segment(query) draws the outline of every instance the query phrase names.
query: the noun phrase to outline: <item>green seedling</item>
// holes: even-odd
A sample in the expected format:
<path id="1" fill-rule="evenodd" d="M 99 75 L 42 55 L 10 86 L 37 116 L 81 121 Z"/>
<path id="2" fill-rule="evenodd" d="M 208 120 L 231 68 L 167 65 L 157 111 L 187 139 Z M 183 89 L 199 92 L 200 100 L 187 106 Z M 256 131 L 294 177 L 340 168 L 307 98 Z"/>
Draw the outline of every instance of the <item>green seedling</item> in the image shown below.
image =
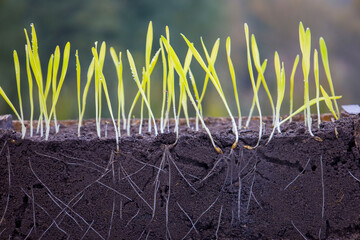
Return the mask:
<path id="1" fill-rule="evenodd" d="M 135 63 L 131 54 L 129 50 L 127 50 L 127 54 L 130 66 L 132 72 L 133 78 L 137 85 L 139 91 L 151 115 L 152 121 L 153 119 L 155 135 L 159 134 L 158 133 L 155 119 L 149 104 L 141 83 L 140 82 L 137 72 Z M 130 123 L 129 121 L 128 123 L 128 134 L 130 134 Z M 143 80 L 143 85 L 147 84 L 146 83 L 146 79 L 144 82 Z M 131 114 L 130 116 L 129 114 L 128 121 L 130 120 L 130 118 Z M 137 102 L 135 99 L 133 105 Z M 151 67 L 150 70 L 151 71 L 152 71 Z"/>
<path id="2" fill-rule="evenodd" d="M 55 114 L 55 110 L 60 94 L 61 89 L 64 82 L 67 71 L 70 54 L 70 43 L 68 42 L 65 47 L 63 55 L 63 62 L 62 69 L 59 82 L 54 90 L 56 89 L 55 93 L 51 107 L 51 110 L 48 118 L 49 120 L 52 118 L 52 114 Z M 50 126 L 48 124 L 46 131 L 46 137 L 45 135 L 46 140 L 48 139 L 49 135 Z"/>
<path id="3" fill-rule="evenodd" d="M 261 67 L 259 51 L 258 48 L 254 34 L 252 34 L 251 39 L 251 46 L 252 54 L 254 62 L 255 68 L 256 66 L 257 71 L 261 78 L 262 82 L 263 85 L 269 99 L 272 110 L 273 116 L 273 125 L 275 125 L 275 109 L 271 94 L 268 87 L 264 77 L 264 74 Z"/>
<path id="4" fill-rule="evenodd" d="M 255 100 L 259 115 L 260 121 L 259 131 L 259 135 L 258 140 L 255 146 L 253 147 L 255 147 L 259 146 L 262 135 L 262 116 L 261 107 L 259 101 L 258 94 L 258 90 L 255 84 L 254 76 L 253 73 L 253 69 L 252 65 L 250 49 L 249 42 L 249 31 L 248 26 L 245 22 L 244 27 L 245 35 L 247 50 L 247 52 L 248 68 L 252 86 Z"/>
<path id="5" fill-rule="evenodd" d="M 215 150 L 220 154 L 222 154 L 223 153 L 221 149 L 217 146 L 216 145 L 209 130 L 205 124 L 193 97 L 192 96 L 186 78 L 185 72 L 175 52 L 172 47 L 167 41 L 165 37 L 161 36 L 161 38 L 163 42 L 172 63 L 175 69 L 180 76 L 180 79 L 181 83 L 179 84 L 184 84 L 185 89 L 190 101 L 192 104 L 195 110 L 197 115 L 198 115 L 203 127 L 207 133 Z"/>
<path id="6" fill-rule="evenodd" d="M 255 107 L 256 102 L 255 95 L 254 95 L 248 117 L 245 127 L 247 128 L 249 125 L 252 117 L 253 111 Z M 256 86 L 256 90 L 258 93 L 262 80 L 261 82 L 261 78 L 259 74 L 257 77 Z M 262 72 L 265 72 L 267 65 L 267 59 L 265 59 L 262 65 Z"/>
<path id="7" fill-rule="evenodd" d="M 277 82 L 277 101 L 276 105 L 275 122 L 272 132 L 269 138 L 267 143 L 269 143 L 272 138 L 274 133 L 276 128 L 280 134 L 281 133 L 280 126 L 280 111 L 282 102 L 284 98 L 285 92 L 285 78 L 286 80 L 284 65 L 283 61 L 282 64 L 281 68 L 280 66 L 280 59 L 278 54 L 276 50 L 274 57 L 274 63 L 276 76 Z"/>
<path id="8" fill-rule="evenodd" d="M 70 49 L 70 43 L 68 42 L 65 47 L 63 57 L 63 62 L 61 74 L 60 79 L 58 84 L 55 88 L 55 94 L 52 101 L 50 113 L 48 113 L 46 103 L 48 90 L 50 87 L 51 79 L 53 68 L 53 54 L 50 58 L 48 66 L 48 72 L 46 81 L 45 90 L 43 84 L 43 78 L 42 78 L 40 61 L 38 53 L 38 47 L 36 33 L 34 25 L 32 23 L 32 45 L 30 45 L 30 41 L 26 29 L 24 29 L 25 34 L 27 42 L 27 47 L 30 65 L 36 81 L 38 87 L 39 99 L 40 111 L 40 115 L 43 115 L 45 120 L 46 128 L 45 140 L 48 140 L 50 129 L 50 121 L 55 111 L 55 109 L 60 93 L 67 71 L 69 59 Z M 40 122 L 42 121 L 42 117 L 40 117 Z"/>
<path id="9" fill-rule="evenodd" d="M 151 64 L 150 60 L 151 58 L 151 54 L 153 39 L 153 30 L 152 21 L 149 22 L 149 23 L 147 35 L 146 39 L 146 43 L 145 62 L 145 74 L 147 74 L 147 98 L 150 108 L 151 108 L 150 88 L 151 77 L 150 70 Z M 151 115 L 149 111 L 148 114 L 148 132 L 151 132 L 152 127 L 151 122 Z M 143 109 L 143 105 L 144 99 L 142 99 L 142 107 Z"/>
<path id="10" fill-rule="evenodd" d="M 276 109 L 275 124 L 274 128 L 277 127 L 279 133 L 281 132 L 279 124 L 280 120 L 280 111 L 282 102 L 284 98 L 285 92 L 285 73 L 284 64 L 282 61 L 282 66 L 280 69 L 280 60 L 279 56 L 277 52 L 275 52 L 274 62 L 275 64 L 275 70 L 277 81 L 277 100 Z"/>
<path id="11" fill-rule="evenodd" d="M 203 116 L 202 107 L 202 105 L 201 105 L 205 95 L 206 89 L 207 91 L 207 86 L 209 79 L 209 75 L 210 74 L 206 73 L 202 90 L 200 97 L 198 101 L 198 106 L 201 116 Z M 218 55 L 219 47 L 219 41 L 216 41 L 213 46 L 210 57 L 212 66 L 213 64 L 214 66 Z M 209 65 L 208 66 L 209 68 Z"/>
<path id="12" fill-rule="evenodd" d="M 300 47 L 302 54 L 302 65 L 304 80 L 304 103 L 307 107 L 306 108 L 306 118 L 305 120 L 308 127 L 309 132 L 311 136 L 314 136 L 311 130 L 311 112 L 309 102 L 309 85 L 308 81 L 310 70 L 310 64 L 311 42 L 311 33 L 309 28 L 307 28 L 305 32 L 302 22 L 300 22 L 299 27 L 299 35 Z"/>
<path id="13" fill-rule="evenodd" d="M 56 93 L 57 81 L 57 75 L 59 67 L 60 61 L 60 50 L 58 46 L 57 46 L 55 50 L 54 57 L 53 71 L 52 86 L 52 90 L 53 94 L 52 97 L 52 101 L 54 101 Z M 57 124 L 56 109 L 54 111 L 54 122 L 56 133 L 60 132 L 59 131 L 59 125 Z M 47 95 L 47 90 L 45 95 L 46 97 Z M 49 85 L 50 87 L 50 84 Z"/>
<path id="14" fill-rule="evenodd" d="M 238 128 L 241 129 L 242 125 L 242 119 L 239 100 L 237 89 L 235 72 L 233 64 L 230 56 L 231 52 L 231 39 L 229 36 L 226 41 L 226 50 L 228 63 L 229 67 L 229 71 L 231 76 L 234 92 L 236 104 L 237 105 L 238 117 Z"/>
<path id="15" fill-rule="evenodd" d="M 142 78 L 142 82 L 139 81 L 141 88 L 141 90 L 139 88 L 130 108 L 127 120 L 127 134 L 129 137 L 130 133 L 130 126 L 131 116 L 134 108 L 140 95 L 143 97 L 147 95 L 141 95 L 141 91 L 144 92 L 145 94 L 145 89 L 147 82 L 147 74 L 145 74 L 146 71 L 144 66 L 143 71 Z M 160 49 L 155 55 L 152 60 L 149 74 L 151 75 L 152 72 L 156 64 L 160 51 Z M 139 127 L 139 132 L 141 135 L 141 128 L 142 122 Z M 130 64 L 133 75 L 135 73 L 132 71 L 137 69 L 132 69 L 132 67 Z M 135 67 L 135 63 L 132 58 L 132 64 L 133 62 Z M 129 51 L 128 56 L 129 58 L 129 54 L 131 55 Z M 138 79 L 137 71 L 136 74 L 136 75 Z M 147 105 L 148 110 L 149 110 L 149 106 Z M 142 117 L 142 112 L 144 111 L 141 111 L 141 115 Z M 135 79 L 134 79 L 136 83 L 137 83 Z M 157 129 L 155 125 L 155 129 Z"/>
<path id="16" fill-rule="evenodd" d="M 189 70 L 189 76 L 193 89 L 196 101 L 198 102 L 198 104 L 197 106 L 201 115 L 202 115 L 202 109 L 201 104 L 199 105 L 200 98 L 199 95 L 196 84 L 194 76 L 190 68 Z M 195 130 L 198 131 L 199 129 L 199 117 L 200 116 L 196 115 L 195 122 Z"/>
<path id="17" fill-rule="evenodd" d="M 28 80 L 29 92 L 30 110 L 30 137 L 34 136 L 33 135 L 33 121 L 34 109 L 33 92 L 33 84 L 32 77 L 29 60 L 28 47 L 29 46 L 25 45 L 26 59 L 26 68 Z"/>
<path id="18" fill-rule="evenodd" d="M 316 49 L 314 51 L 314 75 L 316 90 L 316 99 L 319 99 L 319 85 L 320 87 L 319 80 L 319 70 L 318 57 L 318 53 Z M 320 112 L 319 101 L 317 101 L 316 105 L 317 109 L 318 121 L 317 120 L 318 126 L 319 129 L 321 121 Z"/>
<path id="19" fill-rule="evenodd" d="M 98 71 L 95 71 L 95 75 L 97 73 L 100 75 L 99 78 L 100 83 L 104 92 L 108 107 L 109 112 L 113 123 L 115 133 L 116 143 L 116 148 L 118 153 L 119 151 L 119 137 L 118 132 L 111 105 L 111 103 L 105 78 L 103 74 L 102 67 L 96 48 L 93 47 L 92 50 L 93 55 L 94 59 L 95 69 Z M 103 42 L 104 50 L 106 47 L 105 42 L 104 44 Z M 101 92 L 98 93 L 101 94 Z"/>
<path id="20" fill-rule="evenodd" d="M 124 85 L 123 82 L 123 69 L 122 58 L 122 54 L 120 51 L 118 57 L 113 47 L 110 48 L 110 53 L 112 57 L 116 69 L 118 80 L 118 86 L 117 90 L 118 100 L 118 120 L 117 118 L 119 136 L 121 136 L 120 117 L 120 115 L 122 115 L 123 121 L 123 129 L 126 129 L 126 125 L 125 106 Z"/>
<path id="21" fill-rule="evenodd" d="M 163 45 L 163 44 L 160 38 L 159 43 L 161 51 L 162 62 L 163 70 L 163 83 L 162 88 L 163 94 L 161 111 L 160 128 L 160 132 L 163 133 L 164 133 L 165 123 L 165 116 L 164 118 L 166 101 L 168 101 L 167 81 L 167 62 Z"/>
<path id="22" fill-rule="evenodd" d="M 324 68 L 325 72 L 330 88 L 330 89 L 332 96 L 335 96 L 335 93 L 331 75 L 330 70 L 329 64 L 327 47 L 324 39 L 321 37 L 319 40 L 321 55 Z M 335 99 L 333 100 L 335 105 L 337 116 L 340 117 L 340 114 L 337 102 Z"/>
<path id="23" fill-rule="evenodd" d="M 76 61 L 77 81 L 77 88 L 78 102 L 79 114 L 78 133 L 79 138 L 80 136 L 80 132 L 84 115 L 85 111 L 87 96 L 90 85 L 94 71 L 94 56 L 89 66 L 87 74 L 87 79 L 86 84 L 84 88 L 82 98 L 81 97 L 81 90 L 80 92 L 81 84 L 81 68 L 79 58 L 78 51 L 76 51 Z"/>
<path id="24" fill-rule="evenodd" d="M 289 115 L 291 115 L 293 111 L 293 97 L 294 83 L 294 79 L 295 75 L 299 60 L 299 55 L 297 55 L 294 61 L 294 62 L 291 74 L 290 81 L 290 111 Z M 290 122 L 292 122 L 292 118 L 290 118 Z"/>
<path id="25" fill-rule="evenodd" d="M 175 126 L 174 131 L 176 134 L 176 142 L 178 138 L 178 122 L 176 114 L 175 93 L 174 73 L 175 71 L 173 62 L 171 60 L 170 54 L 168 54 L 167 58 L 168 66 L 169 72 L 168 70 L 167 81 L 167 91 L 162 93 L 165 95 L 165 92 L 168 100 L 167 105 L 167 109 L 165 114 L 164 127 L 167 123 L 169 129 L 169 117 L 171 105 L 172 105 L 173 114 L 175 122 Z M 165 53 L 164 48 L 167 51 L 170 47 L 170 35 L 168 26 L 167 25 L 165 29 L 166 35 L 167 45 L 163 44 L 163 49 L 165 55 Z M 160 41 L 163 42 L 161 38 L 160 37 Z"/>
<path id="26" fill-rule="evenodd" d="M 41 136 L 43 136 L 43 127 L 42 122 L 43 116 L 47 115 L 46 103 L 44 95 L 43 86 L 43 82 L 41 70 L 40 60 L 38 55 L 38 51 L 37 38 L 35 28 L 33 24 L 31 24 L 32 32 L 31 30 L 32 36 L 32 38 L 31 45 L 26 29 L 24 29 L 25 34 L 27 43 L 27 54 L 29 58 L 30 66 L 34 75 L 34 77 L 38 87 L 38 93 L 39 99 L 40 113 L 37 130 L 38 133 L 41 126 Z M 47 125 L 48 120 L 46 116 L 45 119 Z"/>
<path id="27" fill-rule="evenodd" d="M 100 51 L 98 57 L 99 67 L 98 69 L 95 65 L 94 71 L 95 77 L 94 75 L 95 89 L 95 98 L 96 124 L 97 134 L 100 139 L 101 137 L 101 123 L 102 103 L 102 86 L 100 76 L 101 76 L 100 71 L 102 72 L 105 59 L 106 51 L 106 46 L 105 42 L 102 42 L 100 49 Z M 97 42 L 95 42 L 95 49 L 97 53 Z"/>
<path id="28" fill-rule="evenodd" d="M 181 109 L 183 108 L 185 119 L 188 127 L 190 127 L 188 112 L 187 101 L 187 96 L 185 88 L 184 81 L 180 81 L 180 92 L 178 108 L 177 117 L 178 121 L 180 118 Z M 190 65 L 192 58 L 192 54 L 189 48 L 187 54 L 188 55 L 186 55 L 183 69 L 186 77 Z"/>
<path id="29" fill-rule="evenodd" d="M 219 78 L 218 78 L 210 57 L 202 40 L 201 38 L 201 40 L 203 47 L 209 66 L 209 68 L 208 68 L 200 55 L 192 43 L 183 35 L 182 35 L 188 46 L 196 59 L 201 66 L 209 76 L 219 95 L 222 100 L 225 107 L 231 119 L 233 127 L 233 132 L 235 135 L 235 141 L 232 146 L 232 149 L 235 149 L 237 145 L 238 141 L 238 133 L 236 123 L 231 112 L 229 108 L 220 84 Z"/>
<path id="30" fill-rule="evenodd" d="M 14 112 L 17 117 L 21 123 L 22 129 L 22 140 L 25 136 L 26 132 L 26 128 L 24 123 L 24 119 L 23 112 L 21 95 L 20 86 L 20 67 L 17 53 L 14 49 L 13 55 L 15 68 L 16 82 L 17 89 L 18 95 L 19 105 L 20 111 L 20 115 L 18 112 L 7 96 L 2 88 L 0 86 L 0 94 L 4 99 L 6 102 Z"/>
<path id="31" fill-rule="evenodd" d="M 79 116 L 78 133 L 78 137 L 80 137 L 80 131 L 82 122 L 82 118 L 81 113 L 82 113 L 81 108 L 81 97 L 80 90 L 81 84 L 80 86 L 81 80 L 81 67 L 78 54 L 78 50 L 76 50 L 76 55 L 75 53 L 76 61 L 77 85 L 77 89 L 78 107 Z"/>

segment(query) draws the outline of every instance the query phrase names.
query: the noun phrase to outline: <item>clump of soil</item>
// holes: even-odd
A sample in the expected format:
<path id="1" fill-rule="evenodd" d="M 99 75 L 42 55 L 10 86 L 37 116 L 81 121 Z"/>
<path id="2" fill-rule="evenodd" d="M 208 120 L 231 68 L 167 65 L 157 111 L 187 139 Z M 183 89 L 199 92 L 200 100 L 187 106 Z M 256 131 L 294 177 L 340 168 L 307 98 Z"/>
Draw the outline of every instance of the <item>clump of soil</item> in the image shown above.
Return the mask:
<path id="1" fill-rule="evenodd" d="M 149 133 L 120 138 L 119 152 L 115 152 L 116 147 L 111 123 L 108 127 L 108 138 L 99 139 L 96 134 L 94 121 L 87 121 L 81 131 L 81 137 L 77 138 L 77 125 L 70 122 L 63 122 L 58 134 L 52 133 L 49 142 L 38 136 L 22 138 L 19 133 L 10 129 L 0 129 L 0 239 L 196 239 L 315 239 L 356 239 L 360 237 L 360 170 L 360 118 L 356 115 L 343 115 L 340 120 L 322 122 L 319 129 L 314 123 L 313 131 L 315 138 L 309 135 L 300 121 L 284 124 L 282 128 L 282 134 L 278 134 L 266 145 L 271 129 L 268 123 L 261 145 L 255 149 L 247 148 L 256 144 L 258 136 L 256 128 L 258 121 L 254 120 L 250 128 L 240 130 L 239 146 L 232 151 L 231 146 L 235 139 L 229 119 L 207 119 L 207 123 L 217 144 L 225 153 L 220 155 L 214 150 L 207 135 L 202 131 L 195 131 L 182 124 L 178 141 L 170 125 L 170 130 L 155 137 Z M 139 131 L 135 121 L 131 132 Z"/>

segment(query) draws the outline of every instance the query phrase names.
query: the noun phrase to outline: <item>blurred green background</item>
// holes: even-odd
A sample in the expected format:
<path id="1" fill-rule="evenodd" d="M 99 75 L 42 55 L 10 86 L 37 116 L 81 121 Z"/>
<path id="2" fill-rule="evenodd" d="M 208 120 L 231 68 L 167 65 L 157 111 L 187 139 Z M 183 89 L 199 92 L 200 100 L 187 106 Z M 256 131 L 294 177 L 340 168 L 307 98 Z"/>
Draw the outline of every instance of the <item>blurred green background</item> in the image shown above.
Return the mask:
<path id="1" fill-rule="evenodd" d="M 289 76 L 295 56 L 300 53 L 298 38 L 298 21 L 303 21 L 305 27 L 310 27 L 312 34 L 312 47 L 319 49 L 319 37 L 324 36 L 328 47 L 331 69 L 336 93 L 343 96 L 339 104 L 354 104 L 360 102 L 360 78 L 360 0 L 295 0 L 291 1 L 275 0 L 254 0 L 250 1 L 230 0 L 225 1 L 213 0 L 160 0 L 156 1 L 142 0 L 133 1 L 129 0 L 118 1 L 114 0 L 42 1 L 38 0 L 0 0 L 0 84 L 17 108 L 18 104 L 14 68 L 12 54 L 15 48 L 18 52 L 21 66 L 22 94 L 25 118 L 29 119 L 29 108 L 27 79 L 25 71 L 25 40 L 23 28 L 30 30 L 30 22 L 35 24 L 39 42 L 39 52 L 44 74 L 50 56 L 57 44 L 63 49 L 66 42 L 71 41 L 71 58 L 67 76 L 57 107 L 58 119 L 73 119 L 78 117 L 76 90 L 75 50 L 78 49 L 82 68 L 83 84 L 88 66 L 91 60 L 91 49 L 95 41 L 106 41 L 107 47 L 114 46 L 117 51 L 123 51 L 125 91 L 127 112 L 136 92 L 136 86 L 131 76 L 125 52 L 128 48 L 134 56 L 139 74 L 144 63 L 145 39 L 149 21 L 153 20 L 154 34 L 153 55 L 159 47 L 159 36 L 165 33 L 165 26 L 169 25 L 172 44 L 180 57 L 184 59 L 187 49 L 179 33 L 185 34 L 201 50 L 200 35 L 204 38 L 207 47 L 211 48 L 217 38 L 221 39 L 220 52 L 215 66 L 234 114 L 237 115 L 233 92 L 225 52 L 225 42 L 227 35 L 232 38 L 232 58 L 236 71 L 242 114 L 247 116 L 252 96 L 251 85 L 247 68 L 244 32 L 243 23 L 248 22 L 251 33 L 255 34 L 259 46 L 261 59 L 269 59 L 268 66 L 265 76 L 271 89 L 274 101 L 276 100 L 276 82 L 273 67 L 273 58 L 275 50 L 279 51 L 280 59 L 284 61 L 287 74 L 287 87 L 286 98 L 282 110 L 282 114 L 288 113 L 289 85 Z M 160 117 L 162 90 L 162 65 L 160 59 L 152 77 L 151 100 L 155 117 Z M 225 110 L 213 86 L 207 90 L 204 105 L 205 116 L 227 116 Z M 117 108 L 116 95 L 116 73 L 108 51 L 104 71 L 109 86 L 114 112 Z M 302 70 L 298 68 L 295 80 L 295 108 L 302 104 L 303 92 Z M 95 118 L 94 96 L 93 84 L 88 97 L 85 118 Z M 198 89 L 202 88 L 205 75 L 194 60 L 191 66 L 196 78 Z M 265 114 L 272 114 L 265 92 L 261 90 L 262 107 Z M 0 114 L 11 113 L 10 109 L 1 98 L 0 103 Z M 320 74 L 320 82 L 330 91 L 323 70 Z M 310 75 L 310 87 L 314 88 L 313 71 Z M 139 106 L 134 113 L 135 117 L 139 117 Z M 103 109 L 104 117 L 108 117 L 108 111 Z"/>

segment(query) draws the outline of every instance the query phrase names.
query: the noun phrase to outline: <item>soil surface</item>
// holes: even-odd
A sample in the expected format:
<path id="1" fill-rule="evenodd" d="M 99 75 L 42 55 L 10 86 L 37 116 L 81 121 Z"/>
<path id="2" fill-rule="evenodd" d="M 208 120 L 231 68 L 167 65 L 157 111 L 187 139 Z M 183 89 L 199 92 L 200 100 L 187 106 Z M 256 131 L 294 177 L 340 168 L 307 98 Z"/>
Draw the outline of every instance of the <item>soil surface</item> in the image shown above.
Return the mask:
<path id="1" fill-rule="evenodd" d="M 330 116 L 324 116 L 319 128 L 314 118 L 313 132 L 315 137 L 310 136 L 301 120 L 282 125 L 282 133 L 276 133 L 270 142 L 266 144 L 272 129 L 267 119 L 265 123 L 265 132 L 259 147 L 251 149 L 257 142 L 259 120 L 254 118 L 249 128 L 239 130 L 239 145 L 232 151 L 231 147 L 235 139 L 229 119 L 205 119 L 215 141 L 224 153 L 219 155 L 212 146 L 208 136 L 202 129 L 194 131 L 194 119 L 190 123 L 190 129 L 182 120 L 178 141 L 171 125 L 168 130 L 154 137 L 154 127 L 149 134 L 147 125 L 143 125 L 143 134 L 138 134 L 138 120 L 132 122 L 132 136 L 125 136 L 126 131 L 122 130 L 119 146 L 119 152 L 115 152 L 116 146 L 111 122 L 102 124 L 102 137 L 107 132 L 107 137 L 98 138 L 94 121 L 85 121 L 81 131 L 81 136 L 77 138 L 77 122 L 62 121 L 57 135 L 52 128 L 48 142 L 38 135 L 21 139 L 20 133 L 11 129 L 0 129 L 0 239 L 293 239 L 360 239 L 360 116 L 343 114 L 341 120 L 331 121 Z M 19 129 L 19 123 L 14 121 L 15 129 Z"/>

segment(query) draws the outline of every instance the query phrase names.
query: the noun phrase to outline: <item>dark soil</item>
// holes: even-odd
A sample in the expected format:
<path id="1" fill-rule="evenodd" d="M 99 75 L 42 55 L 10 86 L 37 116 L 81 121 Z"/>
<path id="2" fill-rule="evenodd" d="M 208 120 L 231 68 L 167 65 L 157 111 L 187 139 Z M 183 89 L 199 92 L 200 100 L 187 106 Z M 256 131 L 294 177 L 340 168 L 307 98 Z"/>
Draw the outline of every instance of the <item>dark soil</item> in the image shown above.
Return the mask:
<path id="1" fill-rule="evenodd" d="M 97 139 L 93 121 L 86 122 L 81 137 L 77 138 L 77 125 L 63 121 L 58 134 L 51 133 L 49 142 L 38 136 L 22 140 L 20 134 L 10 129 L 0 129 L 0 239 L 217 239 L 304 239 L 352 239 L 360 239 L 360 117 L 353 115 L 344 115 L 340 120 L 323 122 L 318 129 L 314 123 L 313 132 L 317 137 L 310 137 L 301 121 L 295 121 L 282 127 L 283 134 L 278 134 L 266 145 L 271 129 L 267 128 L 260 147 L 253 149 L 247 148 L 256 144 L 258 135 L 256 119 L 250 129 L 240 130 L 240 143 L 234 151 L 229 150 L 235 138 L 231 131 L 231 122 L 227 119 L 206 119 L 217 145 L 225 152 L 219 155 L 212 146 L 207 135 L 202 131 L 197 132 L 182 125 L 178 141 L 173 145 L 177 137 L 172 131 L 155 136 L 148 133 L 120 138 L 120 151 L 116 153 L 112 126 L 108 125 L 108 138 Z M 131 130 L 137 132 L 136 121 Z"/>

